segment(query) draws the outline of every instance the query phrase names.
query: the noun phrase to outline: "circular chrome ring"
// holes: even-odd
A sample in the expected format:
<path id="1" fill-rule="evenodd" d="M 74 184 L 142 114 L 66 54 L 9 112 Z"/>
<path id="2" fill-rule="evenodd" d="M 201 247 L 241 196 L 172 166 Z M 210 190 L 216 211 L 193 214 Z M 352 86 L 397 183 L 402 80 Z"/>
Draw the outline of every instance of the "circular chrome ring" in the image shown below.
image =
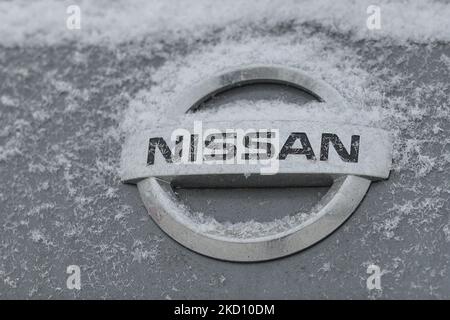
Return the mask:
<path id="1" fill-rule="evenodd" d="M 320 202 L 311 218 L 289 230 L 275 234 L 252 238 L 239 238 L 219 236 L 205 232 L 189 222 L 189 212 L 177 200 L 169 184 L 165 182 L 152 177 L 144 179 L 138 183 L 138 188 L 145 206 L 155 222 L 168 234 L 174 239 L 188 248 L 205 255 L 219 259 L 233 261 L 260 261 L 274 259 L 294 253 L 306 248 L 327 236 L 341 225 L 352 213 L 362 200 L 370 185 L 370 180 L 362 177 L 347 175 L 335 179 L 330 189 Z M 296 70 L 275 66 L 249 66 L 222 73 L 201 83 L 186 93 L 172 111 L 174 116 L 178 116 L 196 108 L 199 104 L 212 95 L 244 84 L 259 83 L 282 83 L 299 88 L 312 94 L 322 101 L 343 103 L 343 99 L 333 88 L 321 81 L 312 78 Z"/>

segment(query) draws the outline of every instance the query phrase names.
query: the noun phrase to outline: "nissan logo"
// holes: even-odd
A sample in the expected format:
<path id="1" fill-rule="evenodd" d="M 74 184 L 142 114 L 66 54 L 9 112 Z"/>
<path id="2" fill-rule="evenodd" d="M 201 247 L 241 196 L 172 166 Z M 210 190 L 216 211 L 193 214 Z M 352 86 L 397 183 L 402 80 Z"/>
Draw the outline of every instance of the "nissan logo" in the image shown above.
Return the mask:
<path id="1" fill-rule="evenodd" d="M 332 87 L 299 71 L 278 66 L 247 66 L 224 72 L 205 80 L 181 95 L 179 100 L 167 114 L 179 120 L 177 127 L 151 128 L 135 133 L 127 138 L 123 148 L 121 164 L 121 178 L 125 183 L 136 183 L 143 202 L 155 222 L 171 237 L 188 248 L 205 255 L 223 260 L 238 261 L 258 261 L 274 259 L 297 252 L 310 246 L 333 232 L 348 218 L 363 199 L 372 181 L 388 179 L 392 157 L 392 140 L 389 133 L 381 129 L 350 124 L 324 122 L 319 119 L 315 121 L 279 120 L 260 120 L 255 113 L 255 119 L 238 121 L 185 121 L 183 114 L 193 111 L 203 102 L 212 96 L 239 86 L 263 83 L 285 84 L 305 91 L 315 96 L 319 101 L 336 104 L 345 109 L 346 102 Z M 174 185 L 192 187 L 264 187 L 315 186 L 332 185 L 327 193 L 314 208 L 309 219 L 278 233 L 263 234 L 248 238 L 237 237 L 233 234 L 219 235 L 186 222 L 190 210 L 179 203 L 172 189 Z"/>

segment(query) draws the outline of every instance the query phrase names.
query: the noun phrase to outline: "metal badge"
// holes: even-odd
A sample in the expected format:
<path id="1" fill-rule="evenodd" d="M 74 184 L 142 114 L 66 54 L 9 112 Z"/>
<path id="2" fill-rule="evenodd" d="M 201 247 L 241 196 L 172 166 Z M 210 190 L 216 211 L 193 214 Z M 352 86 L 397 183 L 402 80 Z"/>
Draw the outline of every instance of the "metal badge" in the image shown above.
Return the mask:
<path id="1" fill-rule="evenodd" d="M 127 138 L 122 153 L 122 178 L 124 182 L 137 184 L 142 199 L 153 220 L 170 236 L 188 248 L 208 256 L 224 260 L 237 261 L 257 261 L 268 260 L 288 255 L 308 247 L 327 236 L 342 224 L 352 213 L 362 200 L 372 181 L 389 178 L 392 142 L 390 135 L 382 129 L 334 123 L 277 120 L 271 121 L 255 119 L 251 121 L 213 121 L 198 123 L 184 123 L 180 117 L 180 126 L 161 130 L 146 130 Z M 332 185 L 316 207 L 310 219 L 282 232 L 243 239 L 232 236 L 218 235 L 188 223 L 189 209 L 179 203 L 171 185 L 194 187 L 216 187 L 313 186 Z M 223 73 L 206 80 L 185 93 L 179 103 L 168 113 L 177 117 L 195 109 L 211 96 L 238 86 L 259 83 L 281 83 L 301 89 L 315 96 L 320 101 L 339 104 L 345 109 L 345 101 L 333 88 L 296 70 L 275 66 L 249 66 Z"/>

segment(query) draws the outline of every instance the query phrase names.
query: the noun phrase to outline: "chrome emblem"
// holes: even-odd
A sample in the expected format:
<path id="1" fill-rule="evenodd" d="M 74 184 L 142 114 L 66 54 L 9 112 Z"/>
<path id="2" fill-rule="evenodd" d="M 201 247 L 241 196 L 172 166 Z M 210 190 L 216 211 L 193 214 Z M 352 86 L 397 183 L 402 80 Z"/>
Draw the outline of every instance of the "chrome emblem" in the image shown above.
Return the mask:
<path id="1" fill-rule="evenodd" d="M 392 142 L 389 133 L 381 129 L 337 123 L 284 120 L 267 121 L 258 119 L 235 122 L 228 121 L 184 122 L 182 115 L 193 110 L 212 95 L 246 84 L 263 83 L 282 83 L 309 92 L 323 102 L 336 103 L 345 108 L 345 101 L 334 89 L 325 83 L 295 70 L 277 66 L 248 66 L 215 75 L 187 91 L 169 113 L 180 119 L 180 126 L 145 130 L 127 138 L 122 152 L 121 177 L 124 182 L 137 184 L 143 202 L 155 222 L 169 235 L 184 246 L 207 256 L 229 261 L 256 261 L 269 260 L 288 255 L 309 247 L 335 230 L 349 217 L 362 200 L 372 181 L 389 178 Z M 315 207 L 314 212 L 310 219 L 286 231 L 245 239 L 214 234 L 186 223 L 189 208 L 182 206 L 173 192 L 172 185 L 192 187 L 295 186 L 313 186 L 332 185 L 328 192 Z"/>

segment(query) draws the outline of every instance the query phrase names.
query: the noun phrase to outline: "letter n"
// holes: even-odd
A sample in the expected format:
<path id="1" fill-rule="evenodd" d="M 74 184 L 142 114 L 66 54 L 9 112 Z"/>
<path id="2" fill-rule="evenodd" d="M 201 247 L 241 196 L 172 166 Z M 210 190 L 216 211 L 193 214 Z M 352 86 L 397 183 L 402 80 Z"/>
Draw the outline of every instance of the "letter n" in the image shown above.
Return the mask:
<path id="1" fill-rule="evenodd" d="M 154 165 L 156 146 L 157 146 L 167 163 L 172 163 L 172 153 L 165 140 L 161 137 L 156 137 L 154 138 L 150 138 L 149 140 L 149 144 L 147 160 L 147 165 Z"/>
<path id="2" fill-rule="evenodd" d="M 350 155 L 344 146 L 342 142 L 336 134 L 326 133 L 322 133 L 320 161 L 327 161 L 329 156 L 329 143 L 331 142 L 334 148 L 341 159 L 345 162 L 358 162 L 360 135 L 352 135 L 351 138 Z"/>

